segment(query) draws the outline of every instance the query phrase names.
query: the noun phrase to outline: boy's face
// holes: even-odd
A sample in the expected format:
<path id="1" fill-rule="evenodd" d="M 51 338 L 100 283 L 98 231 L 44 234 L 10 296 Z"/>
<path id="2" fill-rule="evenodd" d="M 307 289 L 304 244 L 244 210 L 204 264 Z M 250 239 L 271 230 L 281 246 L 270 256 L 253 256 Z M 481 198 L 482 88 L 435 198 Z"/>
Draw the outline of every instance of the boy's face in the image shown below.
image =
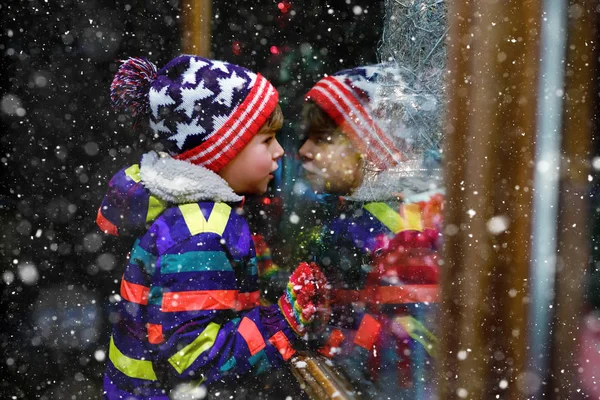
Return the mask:
<path id="1" fill-rule="evenodd" d="M 315 192 L 343 195 L 348 195 L 362 182 L 363 176 L 361 165 L 361 157 L 359 153 L 352 145 L 346 136 L 336 130 L 327 132 L 309 131 L 307 140 L 299 150 L 306 178 Z"/>
<path id="2" fill-rule="evenodd" d="M 277 161 L 285 152 L 276 139 L 276 130 L 261 130 L 245 147 L 239 154 L 217 173 L 226 180 L 232 189 L 239 194 L 265 194 L 269 182 L 273 177 L 272 173 L 278 169 Z"/>

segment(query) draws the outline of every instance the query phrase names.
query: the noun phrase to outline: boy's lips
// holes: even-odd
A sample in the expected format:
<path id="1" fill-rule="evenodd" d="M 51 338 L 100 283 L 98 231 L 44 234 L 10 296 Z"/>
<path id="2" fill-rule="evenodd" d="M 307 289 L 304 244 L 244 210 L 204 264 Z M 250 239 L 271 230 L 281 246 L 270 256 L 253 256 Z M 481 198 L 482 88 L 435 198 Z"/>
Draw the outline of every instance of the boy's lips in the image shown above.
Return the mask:
<path id="1" fill-rule="evenodd" d="M 302 168 L 304 169 L 305 174 L 310 174 L 319 176 L 323 176 L 324 175 L 322 171 L 309 164 L 302 164 Z"/>
<path id="2" fill-rule="evenodd" d="M 272 170 L 269 174 L 268 177 L 269 179 L 273 179 L 274 178 L 274 174 L 279 168 L 278 166 L 273 169 Z"/>

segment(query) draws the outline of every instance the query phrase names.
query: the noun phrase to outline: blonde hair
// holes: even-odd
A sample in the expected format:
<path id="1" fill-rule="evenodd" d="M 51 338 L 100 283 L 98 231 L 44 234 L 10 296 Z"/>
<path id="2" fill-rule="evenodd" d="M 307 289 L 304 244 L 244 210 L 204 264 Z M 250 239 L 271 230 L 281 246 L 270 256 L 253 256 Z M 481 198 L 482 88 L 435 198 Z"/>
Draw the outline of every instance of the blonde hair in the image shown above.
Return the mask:
<path id="1" fill-rule="evenodd" d="M 317 132 L 325 134 L 331 134 L 337 130 L 342 133 L 338 128 L 338 127 L 334 120 L 312 101 L 309 100 L 304 103 L 302 116 L 305 126 L 305 132 Z"/>
<path id="2" fill-rule="evenodd" d="M 303 120 L 305 125 L 304 132 L 305 134 L 310 132 L 325 136 L 330 136 L 337 135 L 341 136 L 354 147 L 355 147 L 351 140 L 348 137 L 329 115 L 315 103 L 309 100 L 303 104 Z M 362 160 L 362 155 L 357 152 L 361 160 Z"/>
<path id="3" fill-rule="evenodd" d="M 278 103 L 275 108 L 269 117 L 260 129 L 258 133 L 259 134 L 269 131 L 277 131 L 282 128 L 284 119 L 283 114 L 281 108 Z"/>

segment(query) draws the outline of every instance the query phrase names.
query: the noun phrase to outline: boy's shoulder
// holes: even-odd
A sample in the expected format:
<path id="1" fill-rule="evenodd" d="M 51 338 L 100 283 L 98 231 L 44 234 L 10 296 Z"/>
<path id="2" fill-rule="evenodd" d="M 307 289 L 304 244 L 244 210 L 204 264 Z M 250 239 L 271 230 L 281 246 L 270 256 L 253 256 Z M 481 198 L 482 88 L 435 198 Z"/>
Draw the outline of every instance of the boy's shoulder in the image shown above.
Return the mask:
<path id="1" fill-rule="evenodd" d="M 221 202 L 207 201 L 196 202 L 170 206 L 153 222 L 142 241 L 150 241 L 155 245 L 158 255 L 164 254 L 185 252 L 200 248 L 211 249 L 215 251 L 224 249 L 237 259 L 254 253 L 254 248 L 250 229 L 244 216 L 236 205 Z"/>
<path id="2" fill-rule="evenodd" d="M 163 241 L 168 240 L 173 245 L 195 236 L 210 236 L 216 238 L 225 238 L 244 234 L 250 236 L 248 225 L 244 216 L 237 205 L 223 202 L 209 201 L 200 201 L 191 203 L 172 205 L 165 209 L 149 228 L 148 233 Z"/>
<path id="3" fill-rule="evenodd" d="M 345 227 L 348 229 L 352 226 L 376 225 L 378 221 L 370 211 L 370 205 L 376 203 L 353 202 L 353 204 L 345 207 L 331 217 L 327 225 L 329 227 L 333 227 L 340 228 Z M 381 205 L 386 203 L 377 203 Z"/>
<path id="4" fill-rule="evenodd" d="M 330 241 L 341 242 L 361 243 L 361 245 L 374 238 L 381 234 L 392 235 L 393 229 L 391 222 L 396 223 L 396 219 L 401 219 L 393 204 L 381 202 L 371 202 L 369 203 L 357 203 L 337 215 L 328 222 L 324 230 Z"/>
<path id="5" fill-rule="evenodd" d="M 229 223 L 246 223 L 246 219 L 237 204 L 215 201 L 206 200 L 202 201 L 181 204 L 173 204 L 168 206 L 156 220 L 155 224 L 172 227 L 178 223 L 185 223 L 192 235 L 205 231 L 222 234 Z"/>

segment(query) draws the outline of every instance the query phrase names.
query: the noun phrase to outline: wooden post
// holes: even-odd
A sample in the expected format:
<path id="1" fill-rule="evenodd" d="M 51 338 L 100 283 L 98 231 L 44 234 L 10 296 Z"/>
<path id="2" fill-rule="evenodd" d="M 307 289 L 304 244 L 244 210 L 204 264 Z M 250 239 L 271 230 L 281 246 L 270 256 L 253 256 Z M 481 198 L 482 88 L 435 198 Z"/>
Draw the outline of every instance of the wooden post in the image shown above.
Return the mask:
<path id="1" fill-rule="evenodd" d="M 569 1 L 569 17 L 566 60 L 563 139 L 562 143 L 561 186 L 559 202 L 558 257 L 556 281 L 555 313 L 553 339 L 551 380 L 548 390 L 549 398 L 573 399 L 584 398 L 579 386 L 578 368 L 588 365 L 578 365 L 577 356 L 579 349 L 579 327 L 582 322 L 582 296 L 585 289 L 584 277 L 589 265 L 590 246 L 591 242 L 588 210 L 590 201 L 588 195 L 590 184 L 588 180 L 593 116 L 592 105 L 596 101 L 594 68 L 596 59 L 592 44 L 595 38 L 595 11 L 596 3 L 589 0 Z"/>
<path id="2" fill-rule="evenodd" d="M 439 399 L 471 398 L 518 398 L 522 395 L 518 388 L 517 382 L 525 368 L 528 284 L 534 149 L 538 60 L 538 44 L 542 1 L 493 1 L 449 2 L 448 85 L 449 106 L 446 119 L 445 168 L 447 195 L 442 311 L 441 335 L 442 347 L 439 374 Z"/>
<path id="3" fill-rule="evenodd" d="M 336 369 L 327 365 L 327 361 L 324 357 L 311 353 L 301 352 L 291 359 L 290 366 L 292 372 L 309 398 L 315 400 L 352 400 L 361 398 L 356 391 L 343 375 L 339 373 Z"/>
<path id="4" fill-rule="evenodd" d="M 198 55 L 204 57 L 210 57 L 211 33 L 212 7 L 212 0 L 184 0 L 181 2 L 182 16 L 182 49 L 185 54 L 189 54 Z"/>

